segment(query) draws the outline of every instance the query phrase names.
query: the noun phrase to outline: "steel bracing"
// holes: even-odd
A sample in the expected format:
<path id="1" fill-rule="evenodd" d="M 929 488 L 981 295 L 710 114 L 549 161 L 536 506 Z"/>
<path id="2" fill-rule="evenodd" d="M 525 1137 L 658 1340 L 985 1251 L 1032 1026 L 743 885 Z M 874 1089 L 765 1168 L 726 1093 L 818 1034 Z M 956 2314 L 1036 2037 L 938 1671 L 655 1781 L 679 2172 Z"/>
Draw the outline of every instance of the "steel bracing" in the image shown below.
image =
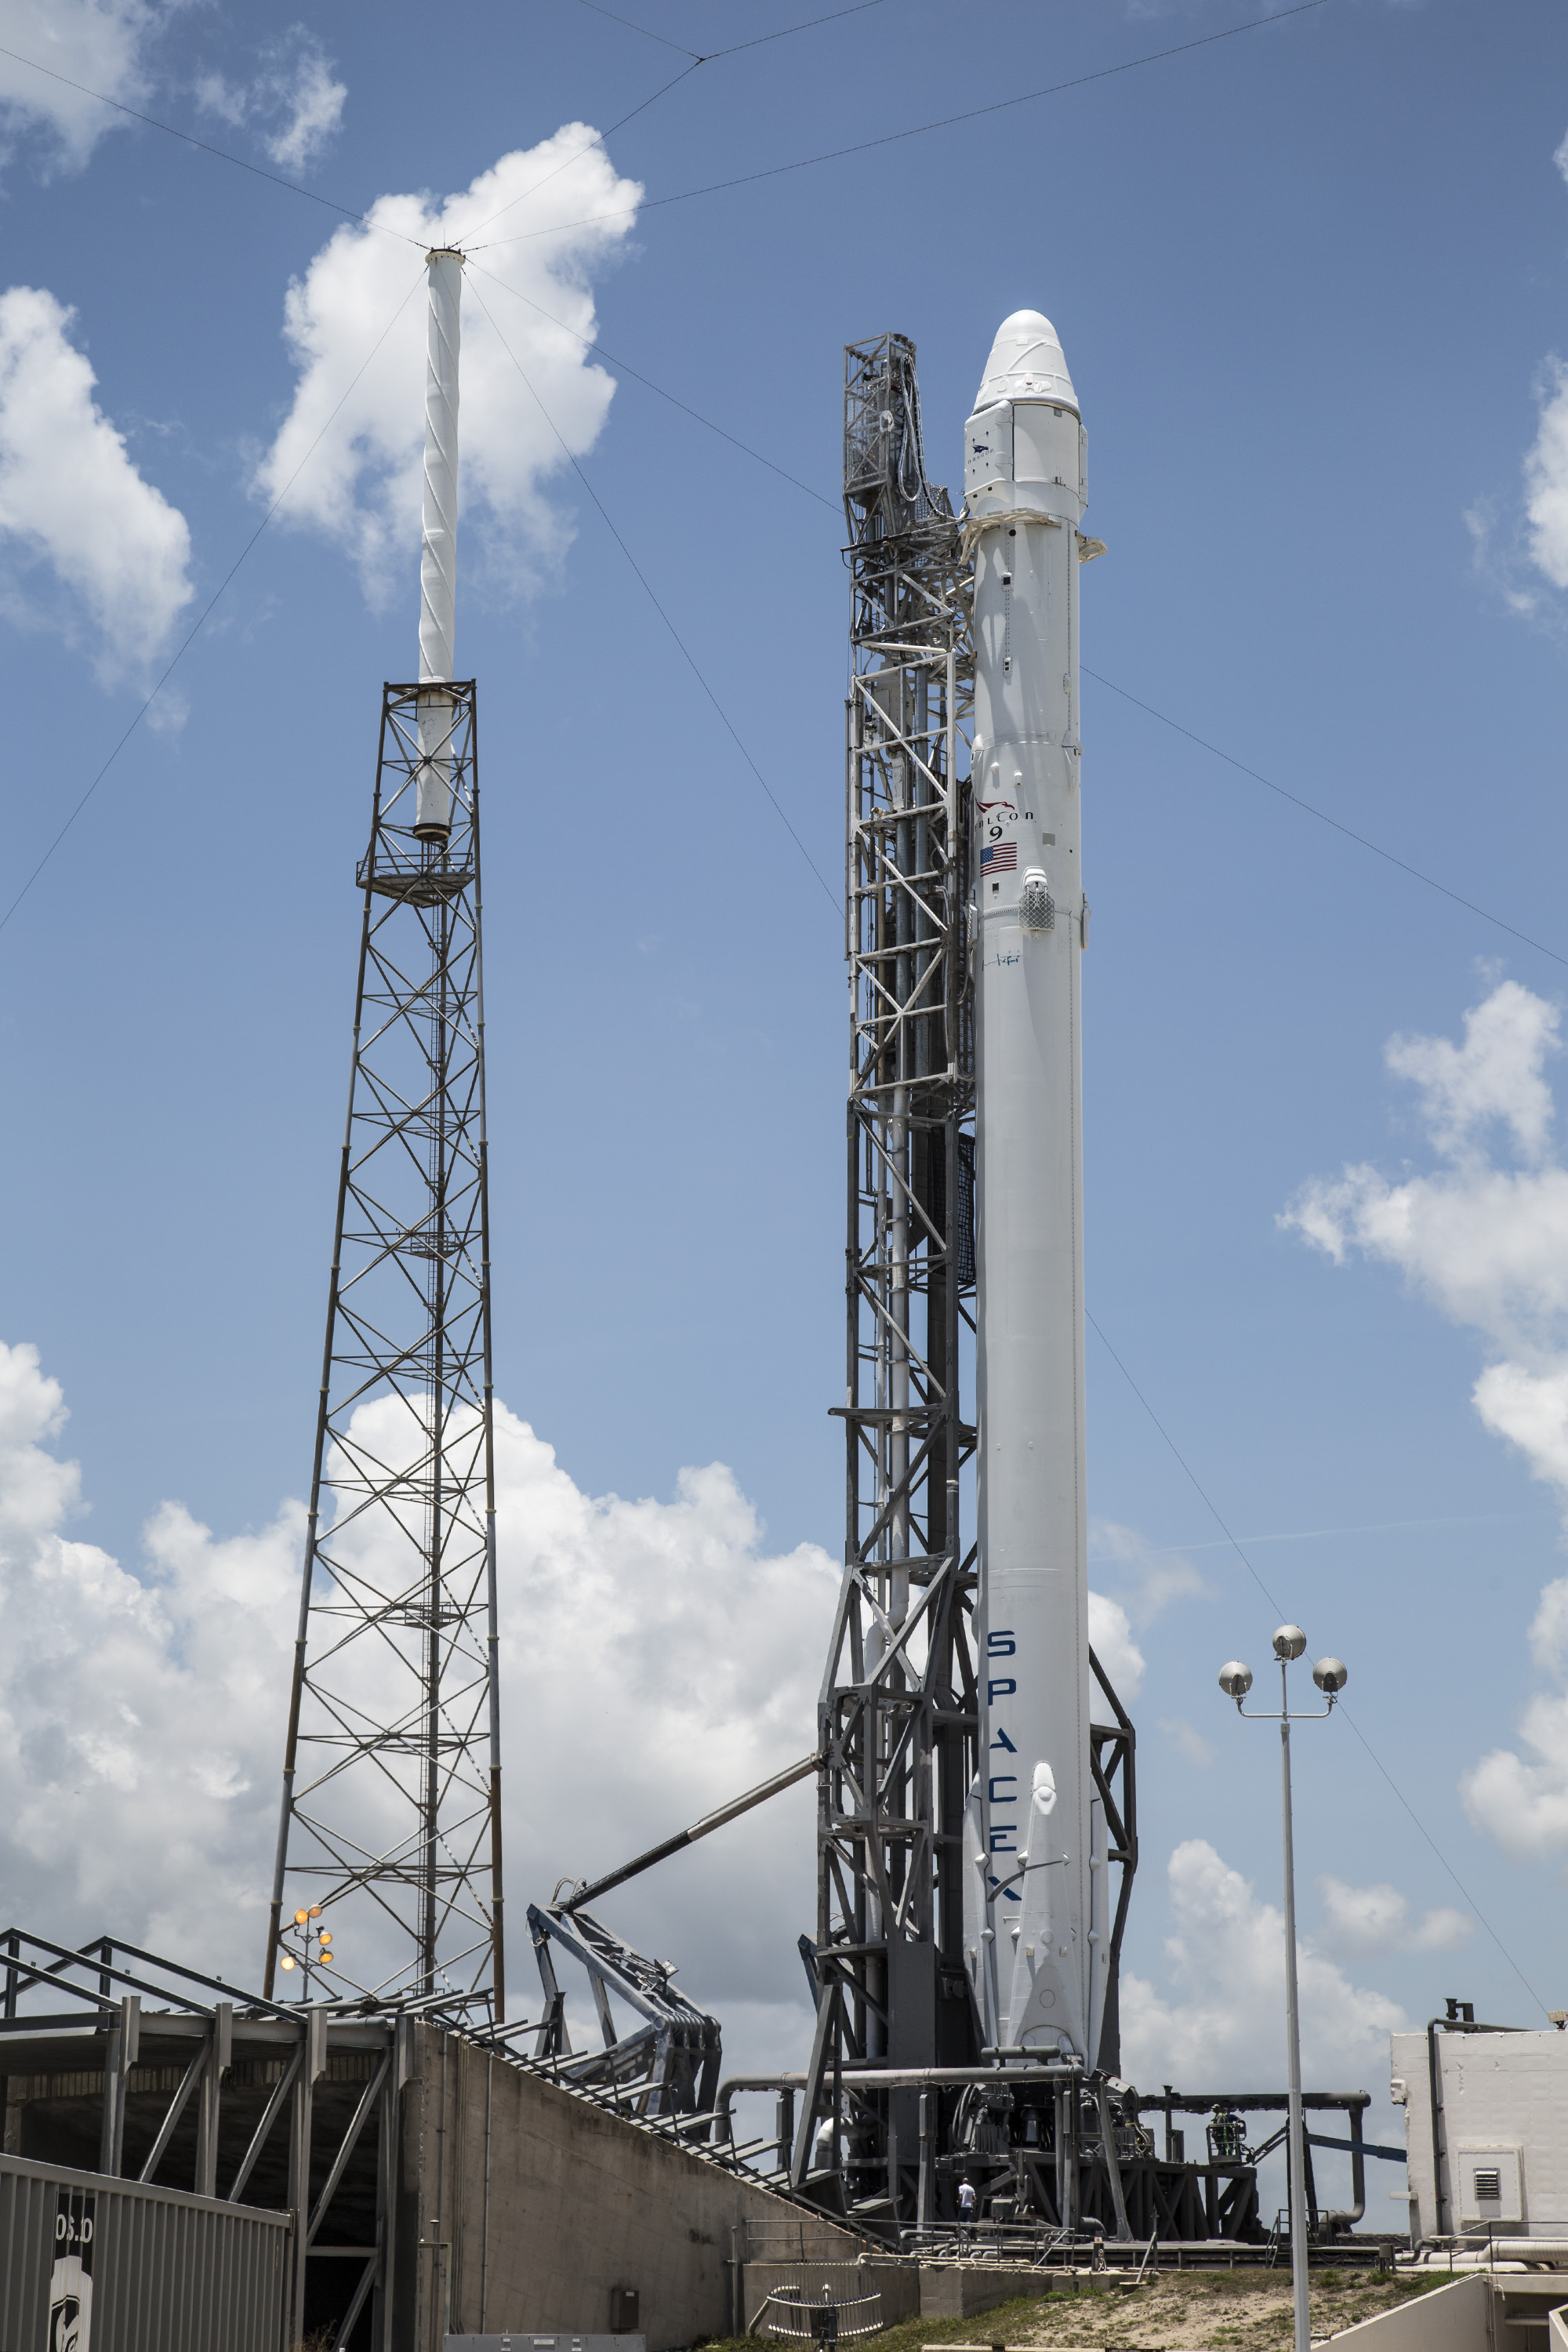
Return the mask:
<path id="1" fill-rule="evenodd" d="M 289 1957 L 363 1991 L 487 1992 L 504 2014 L 493 1444 L 476 697 L 472 682 L 385 688 L 369 848 L 357 871 L 364 902 L 352 1061 L 265 1977 L 268 1998 Z M 434 772 L 450 787 L 450 824 L 431 824 L 418 788 Z"/>
<path id="2" fill-rule="evenodd" d="M 847 709 L 846 905 L 851 1003 L 847 1184 L 846 1565 L 819 1707 L 818 2027 L 793 2163 L 797 2181 L 813 2169 L 816 2126 L 833 2103 L 831 2074 L 884 2058 L 912 2065 L 971 2055 L 962 1942 L 959 1829 L 972 1771 L 976 1708 L 969 1623 L 974 1561 L 962 1528 L 959 1496 L 975 1436 L 961 1394 L 973 1334 L 973 1057 L 967 964 L 967 738 L 973 672 L 962 534 L 946 494 L 925 480 L 912 345 L 890 334 L 847 352 L 845 496 L 850 539 L 852 678 Z M 842 2158 L 859 2176 L 847 2193 L 900 2195 L 896 2135 L 868 2111 Z"/>
<path id="3" fill-rule="evenodd" d="M 844 498 L 849 530 L 851 681 L 847 710 L 846 948 L 852 997 L 847 1139 L 846 1481 L 846 1563 L 819 1704 L 818 1920 L 814 1960 L 816 2028 L 790 2168 L 798 2186 L 832 2173 L 835 2202 L 911 2221 L 935 2217 L 939 2140 L 917 2093 L 845 2085 L 846 2071 L 972 2065 L 980 2055 L 963 1965 L 961 1824 L 976 1763 L 973 1510 L 974 1066 L 970 945 L 971 562 L 948 495 L 927 479 L 913 344 L 889 333 L 846 350 Z M 1132 1728 L 1096 1666 L 1116 1721 L 1095 1733 L 1094 1761 L 1122 1875 L 1117 1948 L 1136 1850 L 1131 1797 Z"/>

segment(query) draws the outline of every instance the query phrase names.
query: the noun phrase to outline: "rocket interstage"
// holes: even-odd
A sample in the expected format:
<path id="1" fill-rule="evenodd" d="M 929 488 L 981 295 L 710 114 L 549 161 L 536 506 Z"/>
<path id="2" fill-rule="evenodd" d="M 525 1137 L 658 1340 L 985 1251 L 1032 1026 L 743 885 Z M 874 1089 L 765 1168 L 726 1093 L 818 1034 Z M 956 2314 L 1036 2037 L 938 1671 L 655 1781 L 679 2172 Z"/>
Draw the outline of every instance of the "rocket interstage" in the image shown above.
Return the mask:
<path id="1" fill-rule="evenodd" d="M 1075 2054 L 1089 2068 L 1097 2063 L 1111 1957 L 1107 1827 L 1092 1771 L 1085 1482 L 1080 966 L 1087 917 L 1080 866 L 1078 578 L 1080 558 L 1099 549 L 1079 532 L 1086 497 L 1085 434 L 1056 330 L 1038 312 L 1018 311 L 999 329 L 965 436 L 965 537 L 973 552 L 973 971 L 976 1004 L 976 1339 L 979 1767 L 965 1822 L 965 1952 L 987 2047 Z"/>

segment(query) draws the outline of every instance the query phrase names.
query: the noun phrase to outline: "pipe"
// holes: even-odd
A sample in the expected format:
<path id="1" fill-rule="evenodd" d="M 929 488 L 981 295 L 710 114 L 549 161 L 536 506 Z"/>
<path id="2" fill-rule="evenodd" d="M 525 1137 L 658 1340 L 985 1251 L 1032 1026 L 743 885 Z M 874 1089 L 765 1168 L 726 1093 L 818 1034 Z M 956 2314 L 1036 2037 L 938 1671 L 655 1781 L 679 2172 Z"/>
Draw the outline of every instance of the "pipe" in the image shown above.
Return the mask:
<path id="1" fill-rule="evenodd" d="M 837 2077 L 840 2084 L 852 2089 L 929 2089 L 978 2084 L 1003 2084 L 1009 2088 L 1025 2084 L 1057 2084 L 1081 2079 L 1081 2071 L 1076 2063 L 1002 2069 L 994 2066 L 912 2069 L 887 2068 L 843 2069 Z M 727 2122 L 732 2095 L 739 2091 L 805 2089 L 811 2079 L 806 2073 L 792 2072 L 773 2074 L 733 2076 L 722 2082 L 718 2091 L 716 2114 Z"/>
<path id="2" fill-rule="evenodd" d="M 462 256 L 453 249 L 437 248 L 426 254 L 429 289 L 419 646 L 419 682 L 449 682 L 454 675 L 458 472 L 458 373 Z M 453 704 L 448 694 L 420 692 L 416 702 L 420 758 L 416 778 L 415 833 L 424 839 L 446 840 L 450 829 Z"/>
<path id="3" fill-rule="evenodd" d="M 1128 2221 L 1107 2084 L 1102 2077 L 1098 2086 L 1098 2104 L 1102 2147 L 1116 2222 L 1116 2235 L 1120 2241 L 1129 2241 L 1131 2235 Z"/>
<path id="4" fill-rule="evenodd" d="M 567 1915 L 690 1844 L 816 1771 L 820 1759 L 815 1751 L 757 1787 L 707 1815 L 676 1835 L 595 1881 L 580 1885 L 560 1907 Z M 770 2087 L 773 2078 L 749 2087 Z"/>

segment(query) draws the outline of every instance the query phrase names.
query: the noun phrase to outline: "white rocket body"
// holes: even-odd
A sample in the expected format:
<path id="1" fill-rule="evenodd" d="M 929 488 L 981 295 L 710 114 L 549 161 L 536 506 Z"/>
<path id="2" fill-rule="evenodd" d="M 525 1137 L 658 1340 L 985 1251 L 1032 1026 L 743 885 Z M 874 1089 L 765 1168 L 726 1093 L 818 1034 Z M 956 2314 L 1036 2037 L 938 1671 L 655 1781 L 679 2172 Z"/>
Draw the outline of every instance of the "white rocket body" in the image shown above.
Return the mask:
<path id="1" fill-rule="evenodd" d="M 418 680 L 449 682 L 454 675 L 457 525 L 458 382 L 462 257 L 454 250 L 436 249 L 427 255 L 428 293 L 426 447 L 425 452 Z M 415 831 L 424 838 L 443 839 L 450 830 L 453 705 L 448 694 L 422 692 L 416 701 L 420 759 L 416 776 Z"/>
<path id="2" fill-rule="evenodd" d="M 987 2047 L 1075 2053 L 1091 2069 L 1097 2063 L 1110 1961 L 1105 1816 L 1091 1777 L 1085 1468 L 1079 961 L 1088 925 L 1080 862 L 1078 583 L 1086 443 L 1066 362 L 1050 322 L 1026 310 L 1000 328 L 966 436 L 966 518 L 974 554 L 975 731 L 973 760 L 976 1003 L 978 1543 L 981 1764 L 966 1818 L 966 1953 Z"/>

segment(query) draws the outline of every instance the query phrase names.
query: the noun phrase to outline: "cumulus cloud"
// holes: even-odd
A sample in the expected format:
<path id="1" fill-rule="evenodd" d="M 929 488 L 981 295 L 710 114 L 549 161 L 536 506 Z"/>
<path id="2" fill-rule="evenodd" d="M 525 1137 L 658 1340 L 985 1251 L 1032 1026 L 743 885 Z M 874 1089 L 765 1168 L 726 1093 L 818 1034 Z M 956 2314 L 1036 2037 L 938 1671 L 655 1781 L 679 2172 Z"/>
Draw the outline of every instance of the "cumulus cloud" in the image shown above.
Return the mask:
<path id="1" fill-rule="evenodd" d="M 305 1515 L 290 1501 L 259 1531 L 220 1538 L 170 1501 L 149 1518 L 134 1570 L 69 1531 L 82 1510 L 79 1472 L 58 1454 L 66 1402 L 31 1347 L 0 1347 L 0 1588 L 8 1635 L 0 1652 L 0 1768 L 8 1798 L 0 1832 L 0 1878 L 10 1916 L 64 1940 L 110 1929 L 153 1949 L 178 1950 L 246 1985 L 259 1978 Z M 722 1465 L 683 1471 L 668 1501 L 584 1495 L 527 1424 L 502 1408 L 497 1425 L 509 1879 L 514 1899 L 546 1900 L 559 1877 L 601 1873 L 776 1770 L 809 1748 L 837 1575 L 816 1546 L 770 1553 L 753 1510 Z M 605 1904 L 614 1925 L 647 1948 L 679 1958 L 692 1996 L 737 2011 L 769 2053 L 807 2031 L 795 1943 L 814 1913 L 813 1791 L 807 1784 Z M 514 2000 L 530 2012 L 526 1934 L 518 1938 Z"/>
<path id="2" fill-rule="evenodd" d="M 234 83 L 216 71 L 203 75 L 195 84 L 199 104 L 236 127 L 255 126 L 266 152 L 284 169 L 299 174 L 315 162 L 339 129 L 347 95 L 347 86 L 337 79 L 320 41 L 302 26 L 297 26 L 267 45 L 261 53 L 261 68 L 251 82 Z"/>
<path id="3" fill-rule="evenodd" d="M 1188 1762 L 1200 1768 L 1205 1768 L 1213 1762 L 1215 1751 L 1211 1742 L 1184 1717 L 1160 1718 L 1157 1727 L 1171 1741 Z"/>
<path id="4" fill-rule="evenodd" d="M 1543 362 L 1537 383 L 1538 420 L 1536 436 L 1524 460 L 1525 504 L 1525 542 L 1530 561 L 1557 588 L 1568 587 L 1568 365 L 1553 353 Z"/>
<path id="5" fill-rule="evenodd" d="M 106 131 L 125 126 L 125 120 L 86 93 L 89 89 L 128 104 L 143 100 L 147 93 L 143 63 L 146 47 L 165 19 L 166 11 L 140 0 L 0 0 L 0 42 L 16 56 L 0 56 L 0 136 L 12 142 L 23 131 L 43 130 L 59 161 L 79 167 Z M 20 62 L 24 57 L 49 68 L 58 79 Z"/>
<path id="6" fill-rule="evenodd" d="M 463 302 L 460 431 L 462 508 L 468 530 L 463 572 L 509 593 L 529 588 L 559 559 L 571 538 L 570 521 L 544 497 L 544 487 L 567 461 L 590 450 L 606 418 L 615 386 L 608 373 L 589 362 L 581 340 L 596 332 L 589 276 L 623 249 L 642 189 L 616 173 L 591 128 L 572 122 L 534 148 L 507 154 L 457 196 L 384 195 L 371 209 L 373 227 L 343 226 L 287 294 L 283 334 L 300 379 L 289 415 L 255 473 L 257 494 L 275 499 L 323 434 L 279 520 L 321 532 L 353 558 L 371 603 L 384 607 L 399 589 L 412 594 L 421 506 L 426 323 L 419 257 L 429 245 L 462 243 L 502 210 L 530 229 L 489 275 L 495 255 L 469 261 Z M 526 299 L 517 302 L 494 279 L 499 276 Z M 513 361 L 486 311 L 499 320 Z M 384 334 L 374 360 L 355 376 Z"/>
<path id="7" fill-rule="evenodd" d="M 1283 2075 L 1284 1946 L 1282 1914 L 1205 1841 L 1193 1838 L 1176 1846 L 1167 1868 L 1173 1927 L 1163 1947 L 1171 1984 L 1165 1993 L 1132 1972 L 1121 1979 L 1123 2070 L 1131 2079 L 1237 2085 L 1277 2081 Z M 1406 2022 L 1399 2006 L 1378 1991 L 1354 1985 L 1336 1962 L 1301 1939 L 1298 1961 L 1304 2074 L 1324 2084 L 1360 2071 L 1376 2080 L 1387 2066 L 1387 2035 Z"/>
<path id="8" fill-rule="evenodd" d="M 1121 1585 L 1121 1599 L 1132 1622 L 1142 1627 L 1152 1623 L 1177 1601 L 1214 1598 L 1215 1589 L 1192 1563 L 1177 1552 L 1153 1547 L 1138 1530 L 1109 1520 L 1096 1519 L 1090 1523 L 1090 1547 L 1098 1566 L 1110 1566 Z"/>
<path id="9" fill-rule="evenodd" d="M 121 433 L 96 404 L 93 368 L 68 337 L 76 316 L 45 289 L 14 286 L 0 296 L 0 550 L 7 564 L 1 589 L 15 619 L 71 627 L 84 612 L 96 635 L 99 674 L 107 681 L 145 666 L 161 648 L 190 596 L 190 537 L 184 517 L 139 473 Z M 39 569 L 47 570 L 68 595 L 58 611 L 46 605 L 39 593 Z"/>
<path id="10" fill-rule="evenodd" d="M 1305 1185 L 1279 1220 L 1342 1265 L 1353 1252 L 1394 1266 L 1451 1319 L 1476 1331 L 1489 1358 L 1474 1382 L 1472 1400 L 1484 1425 L 1510 1443 L 1568 1512 L 1568 1170 L 1552 1154 L 1548 1061 L 1559 1049 L 1559 1009 L 1512 982 L 1503 982 L 1466 1015 L 1463 1044 L 1437 1038 L 1394 1038 L 1386 1052 L 1390 1068 L 1420 1088 L 1422 1115 L 1440 1166 L 1394 1182 L 1365 1163 Z M 1516 1859 L 1538 1858 L 1568 1843 L 1568 1578 L 1545 1587 L 1530 1638 L 1536 1665 L 1559 1685 L 1531 1698 L 1519 1723 L 1522 1750 L 1494 1749 L 1460 1780 L 1468 1813 Z"/>
<path id="11" fill-rule="evenodd" d="M 1139 1694 L 1147 1662 L 1134 1639 L 1127 1612 L 1116 1601 L 1091 1591 L 1089 1596 L 1089 1626 L 1090 1644 L 1119 1697 L 1125 1704 Z"/>
<path id="12" fill-rule="evenodd" d="M 1436 1906 L 1413 1923 L 1408 1898 L 1397 1888 L 1384 1883 L 1357 1887 L 1326 1873 L 1317 1879 L 1325 1914 L 1324 1939 L 1349 1958 L 1372 1958 L 1397 1950 L 1426 1952 L 1457 1950 L 1468 1938 L 1474 1924 L 1468 1915 L 1448 1906 Z"/>

